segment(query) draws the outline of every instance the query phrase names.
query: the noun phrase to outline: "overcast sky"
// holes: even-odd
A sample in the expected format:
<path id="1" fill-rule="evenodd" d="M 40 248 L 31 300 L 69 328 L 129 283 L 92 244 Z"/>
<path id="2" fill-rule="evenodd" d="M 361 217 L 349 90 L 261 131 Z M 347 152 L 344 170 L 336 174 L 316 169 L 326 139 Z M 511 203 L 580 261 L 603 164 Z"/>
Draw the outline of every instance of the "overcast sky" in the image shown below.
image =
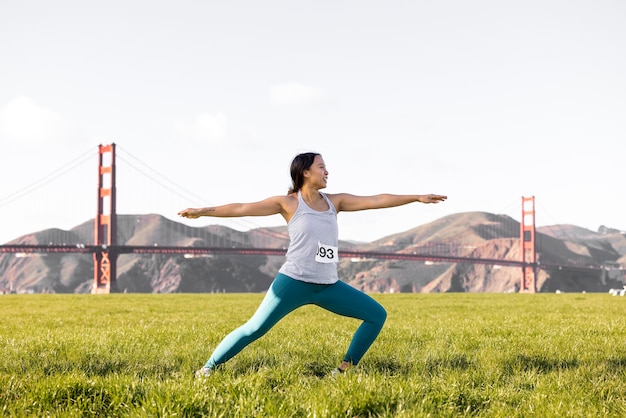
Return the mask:
<path id="1" fill-rule="evenodd" d="M 504 213 L 520 220 L 522 196 L 536 196 L 537 225 L 572 224 L 596 231 L 600 225 L 626 230 L 625 168 L 626 164 L 626 3 L 620 0 L 428 1 L 133 1 L 3 0 L 0 4 L 0 243 L 52 226 L 66 230 L 95 217 L 97 144 L 118 144 L 118 213 L 158 213 L 178 221 L 177 212 L 185 207 L 257 200 L 287 192 L 290 183 L 288 168 L 293 155 L 306 151 L 322 152 L 330 173 L 327 192 L 448 194 L 449 200 L 439 205 L 412 204 L 401 208 L 340 214 L 340 238 L 368 241 L 406 230 L 452 213 L 475 211 Z M 246 219 L 231 225 L 239 229 L 285 224 L 280 216 Z M 183 222 L 198 226 L 219 222 L 211 218 Z"/>

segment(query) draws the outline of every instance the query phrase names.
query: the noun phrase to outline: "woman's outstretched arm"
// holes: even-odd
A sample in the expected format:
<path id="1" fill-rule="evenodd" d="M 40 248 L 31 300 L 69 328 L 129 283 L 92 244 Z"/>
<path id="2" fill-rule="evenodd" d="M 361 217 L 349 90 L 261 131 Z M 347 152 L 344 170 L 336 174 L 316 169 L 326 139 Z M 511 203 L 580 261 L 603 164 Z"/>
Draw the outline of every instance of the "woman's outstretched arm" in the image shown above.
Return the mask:
<path id="1" fill-rule="evenodd" d="M 415 202 L 428 203 L 438 203 L 446 200 L 448 196 L 435 194 L 413 195 L 380 194 L 369 196 L 358 196 L 345 193 L 329 195 L 338 212 L 339 211 L 357 211 L 371 209 L 389 208 L 403 205 Z"/>
<path id="2" fill-rule="evenodd" d="M 286 214 L 287 197 L 283 196 L 274 196 L 261 201 L 249 203 L 232 203 L 214 207 L 196 208 L 188 208 L 178 212 L 178 215 L 187 218 L 193 219 L 204 216 L 211 217 L 233 217 L 256 216 L 267 216 L 277 214 Z"/>

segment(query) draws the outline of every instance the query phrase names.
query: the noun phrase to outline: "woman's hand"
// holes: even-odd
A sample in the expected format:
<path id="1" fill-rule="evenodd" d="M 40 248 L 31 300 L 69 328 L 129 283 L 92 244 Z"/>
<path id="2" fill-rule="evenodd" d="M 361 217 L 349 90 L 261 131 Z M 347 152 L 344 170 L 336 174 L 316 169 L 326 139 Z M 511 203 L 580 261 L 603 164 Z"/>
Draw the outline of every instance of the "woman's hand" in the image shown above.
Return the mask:
<path id="1" fill-rule="evenodd" d="M 195 219 L 201 216 L 202 216 L 201 211 L 201 209 L 189 208 L 188 208 L 178 212 L 178 216 L 184 217 L 190 219 Z"/>
<path id="2" fill-rule="evenodd" d="M 448 196 L 432 194 L 428 194 L 426 195 L 421 195 L 419 199 L 419 202 L 428 204 L 431 203 L 438 203 L 446 200 Z"/>

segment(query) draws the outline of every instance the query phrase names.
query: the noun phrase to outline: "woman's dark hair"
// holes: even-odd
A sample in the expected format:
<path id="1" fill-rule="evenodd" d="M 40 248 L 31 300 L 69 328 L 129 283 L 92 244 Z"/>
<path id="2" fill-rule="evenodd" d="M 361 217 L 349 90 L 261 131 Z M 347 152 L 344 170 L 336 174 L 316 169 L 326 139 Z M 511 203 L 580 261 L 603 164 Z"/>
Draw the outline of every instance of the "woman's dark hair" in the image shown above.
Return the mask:
<path id="1" fill-rule="evenodd" d="M 292 181 L 292 185 L 289 190 L 288 194 L 296 193 L 302 188 L 304 181 L 304 171 L 310 169 L 313 163 L 316 156 L 321 154 L 310 152 L 302 153 L 296 156 L 293 160 L 291 164 L 290 171 Z"/>

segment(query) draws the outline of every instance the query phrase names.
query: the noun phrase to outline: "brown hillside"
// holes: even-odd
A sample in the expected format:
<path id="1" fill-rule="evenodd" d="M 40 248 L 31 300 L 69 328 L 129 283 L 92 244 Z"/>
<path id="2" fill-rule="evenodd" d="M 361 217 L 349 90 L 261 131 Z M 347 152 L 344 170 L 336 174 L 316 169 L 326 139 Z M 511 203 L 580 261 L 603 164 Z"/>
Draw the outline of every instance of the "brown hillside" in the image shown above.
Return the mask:
<path id="1" fill-rule="evenodd" d="M 118 290 L 132 292 L 260 292 L 266 289 L 284 260 L 283 256 L 238 256 L 234 255 L 188 258 L 181 256 L 147 255 L 121 255 L 118 259 Z M 341 279 L 360 289 L 370 292 L 510 292 L 518 290 L 521 273 L 520 268 L 475 264 L 462 264 L 407 261 L 341 259 L 338 269 Z M 518 238 L 520 225 L 509 217 L 480 212 L 450 215 L 421 226 L 368 243 L 358 244 L 341 242 L 341 249 L 406 253 L 419 253 L 435 249 L 455 255 L 480 258 L 517 260 L 521 258 Z M 537 229 L 537 247 L 540 267 L 537 278 L 539 291 L 604 291 L 619 285 L 624 274 L 615 269 L 600 277 L 597 271 L 569 271 L 560 267 L 575 261 L 590 264 L 626 267 L 626 239 L 622 233 L 606 228 L 597 233 L 572 226 L 556 226 Z M 221 245 L 248 245 L 252 242 L 260 242 L 262 247 L 287 248 L 286 227 L 263 228 L 242 232 L 222 226 L 190 227 L 157 215 L 118 215 L 118 243 L 132 245 L 181 246 L 203 246 L 217 242 Z M 93 279 L 92 255 L 68 254 L 55 254 L 18 257 L 12 254 L 0 254 L 0 288 L 20 292 L 89 293 Z M 24 244 L 42 244 L 62 241 L 70 245 L 93 242 L 93 220 L 66 231 L 52 229 L 26 235 L 15 241 Z"/>
<path id="2" fill-rule="evenodd" d="M 475 264 L 437 264 L 435 271 L 433 264 L 414 262 L 406 263 L 382 261 L 376 261 L 355 273 L 350 269 L 343 270 L 346 281 L 363 290 L 382 289 L 387 283 L 391 291 L 450 292 L 507 292 L 518 291 L 522 270 L 516 268 Z M 369 251 L 420 252 L 432 242 L 462 242 L 463 246 L 457 247 L 458 255 L 482 258 L 520 260 L 519 223 L 509 217 L 481 212 L 472 212 L 447 216 L 405 232 L 388 236 L 369 244 L 364 244 L 359 248 Z M 563 271 L 559 266 L 576 262 L 599 266 L 609 262 L 619 262 L 620 254 L 615 247 L 623 251 L 622 242 L 623 236 L 603 235 L 579 228 L 574 230 L 577 240 L 564 240 L 541 233 L 542 229 L 537 230 L 537 241 L 538 261 L 550 262 L 537 272 L 537 286 L 539 291 L 604 291 L 612 287 L 621 287 L 618 282 L 606 277 L 602 279 L 600 272 L 585 272 Z M 564 227 L 546 231 L 567 231 Z M 622 258 L 622 268 L 626 267 Z"/>

